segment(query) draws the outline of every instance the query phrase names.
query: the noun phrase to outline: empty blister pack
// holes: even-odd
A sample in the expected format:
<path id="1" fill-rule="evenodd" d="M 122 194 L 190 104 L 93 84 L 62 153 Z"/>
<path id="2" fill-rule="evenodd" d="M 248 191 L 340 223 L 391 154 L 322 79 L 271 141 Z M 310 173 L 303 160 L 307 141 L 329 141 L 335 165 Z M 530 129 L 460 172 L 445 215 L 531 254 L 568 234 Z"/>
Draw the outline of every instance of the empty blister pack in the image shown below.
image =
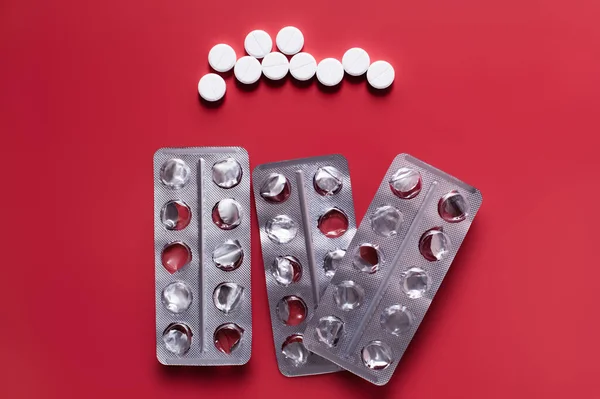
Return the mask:
<path id="1" fill-rule="evenodd" d="M 364 217 L 335 275 L 322 297 L 314 317 L 309 321 L 305 333 L 305 345 L 309 350 L 378 385 L 387 384 L 415 333 L 453 260 L 481 204 L 482 198 L 478 190 L 435 168 L 407 154 L 401 154 L 394 159 Z"/>
<path id="2" fill-rule="evenodd" d="M 158 360 L 165 365 L 243 365 L 250 359 L 252 333 L 250 271 L 250 183 L 248 154 L 244 149 L 237 147 L 200 147 L 196 148 L 162 148 L 154 154 L 154 192 L 156 342 Z"/>
<path id="3" fill-rule="evenodd" d="M 307 351 L 303 344 L 305 324 L 313 315 L 321 294 L 326 287 L 352 238 L 356 230 L 356 225 L 349 172 L 346 159 L 339 154 L 259 165 L 253 171 L 253 187 L 258 219 L 275 348 L 279 369 L 284 376 L 296 376 L 321 374 L 340 370 L 338 366 Z"/>

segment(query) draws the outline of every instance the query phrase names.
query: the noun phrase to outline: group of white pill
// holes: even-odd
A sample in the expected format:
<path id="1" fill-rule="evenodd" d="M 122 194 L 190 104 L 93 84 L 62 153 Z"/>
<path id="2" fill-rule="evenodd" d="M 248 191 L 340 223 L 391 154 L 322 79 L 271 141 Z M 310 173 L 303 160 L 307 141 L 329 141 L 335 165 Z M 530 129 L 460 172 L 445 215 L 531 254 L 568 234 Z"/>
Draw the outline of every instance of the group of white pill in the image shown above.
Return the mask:
<path id="1" fill-rule="evenodd" d="M 237 59 L 235 51 L 231 46 L 222 43 L 214 46 L 210 51 L 208 57 L 209 64 L 215 72 L 224 73 L 233 69 L 234 76 L 240 83 L 250 85 L 256 83 L 262 74 L 270 80 L 279 80 L 284 78 L 289 72 L 293 78 L 299 81 L 307 81 L 316 75 L 317 79 L 322 85 L 330 87 L 338 85 L 342 80 L 345 73 L 352 76 L 360 76 L 366 73 L 368 83 L 375 89 L 387 89 L 392 83 L 395 76 L 394 68 L 387 62 L 381 60 L 371 63 L 369 55 L 365 50 L 355 47 L 345 52 L 341 62 L 334 58 L 326 58 L 317 63 L 315 58 L 307 52 L 301 52 L 304 45 L 304 36 L 298 28 L 292 26 L 288 26 L 281 29 L 276 36 L 276 47 L 281 52 L 273 51 L 273 42 L 268 33 L 262 30 L 254 30 L 247 35 L 244 42 L 244 47 L 247 55 Z M 205 101 L 213 102 L 222 99 L 226 91 L 226 84 L 224 79 L 216 73 L 208 73 L 201 78 L 198 84 L 198 92 Z"/>

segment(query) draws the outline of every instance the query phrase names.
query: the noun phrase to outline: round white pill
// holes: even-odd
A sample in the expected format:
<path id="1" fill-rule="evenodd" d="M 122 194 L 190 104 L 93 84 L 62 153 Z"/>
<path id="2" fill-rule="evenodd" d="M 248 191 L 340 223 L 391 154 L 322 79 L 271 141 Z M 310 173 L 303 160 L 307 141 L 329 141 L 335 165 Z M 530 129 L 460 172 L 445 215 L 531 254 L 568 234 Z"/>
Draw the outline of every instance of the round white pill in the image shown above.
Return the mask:
<path id="1" fill-rule="evenodd" d="M 352 76 L 359 76 L 363 74 L 368 70 L 370 63 L 370 58 L 367 52 L 361 48 L 354 47 L 346 51 L 342 59 L 342 64 L 346 73 Z"/>
<path id="2" fill-rule="evenodd" d="M 262 71 L 261 65 L 259 61 L 255 58 L 250 56 L 244 56 L 239 59 L 236 64 L 234 68 L 234 74 L 237 80 L 245 84 L 252 84 L 258 81 L 261 75 Z"/>
<path id="3" fill-rule="evenodd" d="M 254 30 L 247 35 L 245 39 L 244 46 L 246 51 L 249 55 L 259 59 L 262 58 L 271 52 L 273 44 L 271 38 L 268 33 L 262 30 Z"/>
<path id="4" fill-rule="evenodd" d="M 367 71 L 367 78 L 368 82 L 373 88 L 380 89 L 385 89 L 393 83 L 395 76 L 394 68 L 388 62 L 379 60 L 381 61 L 376 61 L 371 64 Z"/>
<path id="5" fill-rule="evenodd" d="M 317 69 L 317 64 L 315 59 L 310 53 L 302 52 L 295 55 L 291 58 L 289 67 L 291 75 L 296 79 L 300 81 L 307 81 L 313 77 Z"/>
<path id="6" fill-rule="evenodd" d="M 235 64 L 237 59 L 236 54 L 232 47 L 226 44 L 221 43 L 216 45 L 209 51 L 208 58 L 209 64 L 215 71 L 220 72 L 226 72 L 232 69 Z"/>
<path id="7" fill-rule="evenodd" d="M 298 53 L 302 48 L 304 44 L 304 37 L 302 33 L 298 28 L 291 26 L 286 26 L 279 31 L 276 37 L 276 43 L 279 50 L 284 54 L 289 55 L 293 55 Z"/>
<path id="8" fill-rule="evenodd" d="M 262 71 L 265 76 L 269 79 L 274 80 L 279 80 L 285 77 L 288 72 L 289 68 L 289 63 L 287 58 L 284 54 L 277 52 L 272 52 L 267 54 L 262 61 Z"/>
<path id="9" fill-rule="evenodd" d="M 342 79 L 344 74 L 344 70 L 342 64 L 337 60 L 333 58 L 327 58 L 318 63 L 316 74 L 318 81 L 322 84 L 326 86 L 334 86 L 340 83 Z"/>
<path id="10" fill-rule="evenodd" d="M 210 73 L 203 76 L 200 80 L 198 84 L 198 91 L 200 96 L 205 100 L 211 102 L 217 101 L 221 99 L 225 95 L 226 89 L 226 84 L 223 78 L 215 73 Z"/>

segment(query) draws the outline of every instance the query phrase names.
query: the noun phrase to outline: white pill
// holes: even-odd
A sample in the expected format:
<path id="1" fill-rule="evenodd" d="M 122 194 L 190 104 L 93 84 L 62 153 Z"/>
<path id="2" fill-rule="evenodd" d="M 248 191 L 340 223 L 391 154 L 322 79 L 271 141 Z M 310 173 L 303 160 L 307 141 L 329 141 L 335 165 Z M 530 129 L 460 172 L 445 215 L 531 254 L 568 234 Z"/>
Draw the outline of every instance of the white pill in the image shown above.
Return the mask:
<path id="1" fill-rule="evenodd" d="M 245 39 L 244 46 L 246 51 L 249 55 L 259 59 L 262 58 L 271 52 L 273 44 L 271 38 L 268 33 L 262 30 L 254 30 L 247 35 Z"/>
<path id="2" fill-rule="evenodd" d="M 234 70 L 234 74 L 237 80 L 245 84 L 252 84 L 258 81 L 261 75 L 262 71 L 261 65 L 259 61 L 255 58 L 250 56 L 244 56 L 239 59 L 236 63 Z"/>
<path id="3" fill-rule="evenodd" d="M 203 76 L 200 80 L 198 84 L 198 91 L 201 97 L 205 100 L 211 102 L 217 101 L 221 99 L 225 95 L 226 89 L 226 84 L 223 78 L 215 73 L 210 73 Z"/>
<path id="4" fill-rule="evenodd" d="M 316 74 L 319 82 L 326 86 L 334 86 L 340 83 L 344 75 L 344 70 L 341 62 L 333 58 L 327 58 L 318 63 Z"/>
<path id="5" fill-rule="evenodd" d="M 268 78 L 272 80 L 279 80 L 285 77 L 288 72 L 289 68 L 289 62 L 287 58 L 284 54 L 277 52 L 272 52 L 267 54 L 262 61 L 262 71 L 264 75 Z"/>
<path id="6" fill-rule="evenodd" d="M 361 48 L 354 47 L 346 51 L 342 59 L 342 64 L 346 73 L 352 76 L 359 76 L 363 74 L 368 70 L 370 63 L 370 58 L 367 52 Z"/>
<path id="7" fill-rule="evenodd" d="M 307 81 L 313 77 L 317 69 L 317 64 L 315 59 L 310 53 L 302 52 L 295 55 L 291 58 L 289 67 L 290 69 L 290 74 L 296 79 L 300 81 Z"/>
<path id="8" fill-rule="evenodd" d="M 235 64 L 237 59 L 236 54 L 232 47 L 226 44 L 221 43 L 214 46 L 209 52 L 208 58 L 209 64 L 215 71 L 220 72 L 226 72 L 232 69 Z"/>
<path id="9" fill-rule="evenodd" d="M 304 44 L 304 37 L 302 33 L 298 28 L 291 26 L 286 26 L 279 31 L 276 37 L 276 43 L 279 50 L 284 54 L 289 55 L 293 55 L 298 53 L 302 48 Z"/>
<path id="10" fill-rule="evenodd" d="M 379 60 L 372 63 L 368 69 L 367 74 L 367 79 L 369 84 L 373 87 L 377 89 L 384 89 L 388 87 L 393 83 L 395 76 L 394 68 L 388 62 Z"/>

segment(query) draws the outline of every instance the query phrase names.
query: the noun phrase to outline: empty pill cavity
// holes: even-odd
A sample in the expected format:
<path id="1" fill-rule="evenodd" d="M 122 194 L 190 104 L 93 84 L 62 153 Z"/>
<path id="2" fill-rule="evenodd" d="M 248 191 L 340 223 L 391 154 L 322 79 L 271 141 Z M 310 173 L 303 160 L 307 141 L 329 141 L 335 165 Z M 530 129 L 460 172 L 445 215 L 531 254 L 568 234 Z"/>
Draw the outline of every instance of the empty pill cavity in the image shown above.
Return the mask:
<path id="1" fill-rule="evenodd" d="M 188 226 L 192 216 L 191 210 L 187 204 L 182 201 L 177 200 L 173 200 L 167 202 L 161 209 L 160 217 L 164 227 L 168 230 L 181 230 Z"/>
<path id="2" fill-rule="evenodd" d="M 453 190 L 443 196 L 438 203 L 438 210 L 440 217 L 446 221 L 452 223 L 456 223 L 465 220 L 469 207 L 467 200 L 457 191 Z"/>
<path id="3" fill-rule="evenodd" d="M 277 256 L 272 262 L 270 270 L 277 283 L 283 286 L 287 286 L 300 280 L 302 273 L 302 267 L 297 258 L 287 255 L 289 256 Z"/>
<path id="4" fill-rule="evenodd" d="M 422 185 L 422 179 L 420 173 L 413 169 L 406 167 L 402 167 L 393 174 L 389 182 L 392 192 L 398 197 L 404 199 L 410 199 L 415 197 L 420 193 Z"/>
<path id="5" fill-rule="evenodd" d="M 289 242 L 296 237 L 298 229 L 296 222 L 287 215 L 278 215 L 273 218 L 266 223 L 265 229 L 268 236 L 270 240 L 276 243 L 280 244 L 284 244 Z"/>
<path id="6" fill-rule="evenodd" d="M 161 259 L 163 267 L 170 273 L 172 274 L 176 272 L 184 267 L 190 263 L 192 259 L 192 254 L 190 249 L 187 245 L 182 242 L 173 242 L 166 245 L 163 249 L 161 255 Z"/>
<path id="7" fill-rule="evenodd" d="M 385 205 L 376 209 L 370 217 L 371 225 L 372 230 L 377 234 L 384 237 L 389 237 L 398 234 L 402 226 L 404 218 L 401 212 L 396 208 L 389 205 Z"/>
<path id="8" fill-rule="evenodd" d="M 174 158 L 167 161 L 162 165 L 159 173 L 161 182 L 170 189 L 179 189 L 185 186 L 185 185 L 189 180 L 191 173 L 189 166 L 181 159 Z"/>
<path id="9" fill-rule="evenodd" d="M 228 189 L 237 186 L 240 182 L 242 178 L 243 172 L 241 165 L 233 158 L 229 157 L 214 164 L 212 168 L 212 178 L 214 183 L 221 188 Z"/>
<path id="10" fill-rule="evenodd" d="M 430 288 L 431 284 L 431 279 L 427 271 L 418 267 L 412 267 L 403 273 L 402 278 L 402 286 L 403 290 L 409 298 L 413 299 L 422 297 L 426 291 Z"/>
<path id="11" fill-rule="evenodd" d="M 327 277 L 330 278 L 335 274 L 335 272 L 346 252 L 346 250 L 339 248 L 328 252 L 324 258 L 323 263 L 323 268 Z"/>
<path id="12" fill-rule="evenodd" d="M 398 336 L 409 331 L 413 325 L 415 317 L 406 307 L 398 304 L 385 308 L 380 316 L 380 324 L 384 330 L 393 335 Z"/>
<path id="13" fill-rule="evenodd" d="M 241 341 L 244 331 L 241 327 L 234 323 L 227 323 L 220 326 L 215 330 L 214 337 L 214 344 L 217 349 L 221 352 L 225 354 L 231 354 L 239 345 Z"/>
<path id="14" fill-rule="evenodd" d="M 347 280 L 341 282 L 335 286 L 333 295 L 335 303 L 341 310 L 348 311 L 356 308 L 360 306 L 363 301 L 365 292 L 363 288 L 359 285 L 353 281 Z"/>
<path id="15" fill-rule="evenodd" d="M 215 266 L 224 271 L 231 271 L 237 269 L 242 264 L 243 258 L 243 250 L 238 240 L 227 240 L 213 250 L 212 258 Z"/>
<path id="16" fill-rule="evenodd" d="M 304 301 L 300 298 L 296 296 L 286 296 L 279 301 L 276 308 L 276 312 L 279 319 L 285 324 L 291 326 L 296 326 L 302 323 L 306 319 L 307 313 L 307 307 Z"/>
<path id="17" fill-rule="evenodd" d="M 213 292 L 213 300 L 215 307 L 223 313 L 227 314 L 236 309 L 242 301 L 244 293 L 244 287 L 238 284 L 230 282 L 225 282 L 218 285 Z"/>
<path id="18" fill-rule="evenodd" d="M 341 210 L 337 208 L 332 208 L 319 217 L 318 222 L 318 228 L 326 237 L 331 238 L 336 238 L 341 236 L 347 231 L 349 224 L 348 218 L 346 214 Z"/>
<path id="19" fill-rule="evenodd" d="M 260 194 L 262 198 L 269 202 L 274 203 L 279 203 L 283 202 L 289 198 L 291 191 L 291 186 L 289 181 L 284 175 L 277 173 L 271 173 L 266 179 L 262 185 L 260 189 Z"/>
<path id="20" fill-rule="evenodd" d="M 323 196 L 330 196 L 338 193 L 342 189 L 343 183 L 343 177 L 340 171 L 332 166 L 325 166 L 317 169 L 313 179 L 313 185 L 316 192 Z"/>
<path id="21" fill-rule="evenodd" d="M 190 328 L 185 323 L 172 323 L 164 330 L 162 338 L 166 349 L 173 354 L 181 356 L 188 352 L 191 345 L 192 333 Z"/>
<path id="22" fill-rule="evenodd" d="M 175 314 L 181 313 L 187 310 L 192 302 L 193 296 L 191 289 L 186 283 L 179 281 L 171 283 L 164 288 L 161 295 L 161 301 L 167 310 Z"/>
<path id="23" fill-rule="evenodd" d="M 296 367 L 303 366 L 307 362 L 310 352 L 306 348 L 303 343 L 303 336 L 300 334 L 295 334 L 286 338 L 282 346 L 281 351 L 284 356 L 289 363 Z"/>
<path id="24" fill-rule="evenodd" d="M 236 201 L 234 199 L 226 198 L 215 204 L 212 210 L 212 219 L 215 225 L 224 230 L 230 230 L 235 228 L 241 223 L 244 213 L 240 204 Z"/>
<path id="25" fill-rule="evenodd" d="M 369 243 L 366 243 L 359 246 L 354 253 L 353 262 L 354 267 L 363 272 L 368 273 L 374 273 L 380 269 L 383 260 L 382 258 L 382 254 L 377 246 Z"/>
<path id="26" fill-rule="evenodd" d="M 445 258 L 449 252 L 451 245 L 449 237 L 444 233 L 441 227 L 436 227 L 426 231 L 421 237 L 419 243 L 419 252 L 429 261 L 439 261 Z"/>
<path id="27" fill-rule="evenodd" d="M 324 344 L 329 347 L 334 347 L 338 345 L 339 340 L 342 335 L 344 327 L 344 323 L 338 317 L 332 316 L 326 316 L 321 318 L 320 318 L 315 329 L 315 338 L 320 342 Z"/>
<path id="28" fill-rule="evenodd" d="M 388 345 L 381 341 L 375 340 L 377 341 L 372 341 L 363 348 L 361 352 L 361 355 L 363 363 L 367 368 L 374 370 L 382 370 L 388 367 L 393 361 L 391 348 Z"/>

